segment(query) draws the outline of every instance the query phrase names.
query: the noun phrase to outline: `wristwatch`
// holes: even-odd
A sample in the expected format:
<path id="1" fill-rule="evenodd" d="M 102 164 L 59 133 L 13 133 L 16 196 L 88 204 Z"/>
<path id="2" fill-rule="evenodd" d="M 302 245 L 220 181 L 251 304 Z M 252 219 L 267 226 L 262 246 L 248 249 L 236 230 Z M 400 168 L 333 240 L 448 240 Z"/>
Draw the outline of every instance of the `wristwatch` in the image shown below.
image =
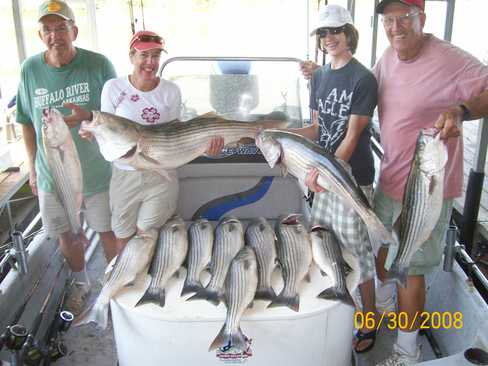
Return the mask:
<path id="1" fill-rule="evenodd" d="M 468 108 L 464 104 L 460 104 L 459 106 L 462 110 L 463 113 L 462 114 L 461 120 L 464 121 L 470 120 L 471 118 L 471 114 Z"/>

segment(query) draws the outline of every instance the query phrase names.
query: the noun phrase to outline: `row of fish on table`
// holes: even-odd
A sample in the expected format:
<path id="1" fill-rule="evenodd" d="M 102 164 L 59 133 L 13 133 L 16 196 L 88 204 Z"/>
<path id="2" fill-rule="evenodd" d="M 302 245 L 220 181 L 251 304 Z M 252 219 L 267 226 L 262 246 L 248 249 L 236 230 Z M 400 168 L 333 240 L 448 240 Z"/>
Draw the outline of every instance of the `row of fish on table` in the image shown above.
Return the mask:
<path id="1" fill-rule="evenodd" d="M 170 180 L 166 170 L 177 168 L 203 154 L 212 136 L 222 136 L 226 145 L 237 142 L 243 138 L 253 138 L 271 168 L 279 162 L 283 170 L 303 182 L 309 169 L 316 168 L 319 173 L 318 183 L 329 191 L 335 193 L 359 215 L 368 232 L 375 254 L 382 245 L 390 245 L 396 249 L 396 255 L 388 277 L 406 287 L 406 276 L 411 258 L 423 242 L 430 235 L 439 216 L 442 204 L 444 169 L 447 159 L 447 148 L 436 133 L 431 131 L 420 131 L 403 202 L 403 209 L 396 226 L 396 235 L 386 229 L 373 211 L 367 199 L 353 178 L 346 163 L 329 154 L 317 144 L 292 132 L 267 128 L 283 127 L 283 121 L 266 121 L 250 122 L 226 121 L 217 116 L 202 116 L 187 122 L 176 121 L 158 126 L 141 126 L 129 120 L 105 113 L 93 112 L 93 121 L 83 122 L 81 129 L 92 134 L 96 138 L 103 156 L 108 161 L 122 160 L 139 170 L 153 170 Z M 68 213 L 73 232 L 82 236 L 78 213 L 81 205 L 81 176 L 79 165 L 73 157 L 77 153 L 59 111 L 52 109 L 45 112 L 44 145 L 51 169 L 56 172 L 54 177 L 56 189 Z M 107 318 L 108 301 L 114 294 L 114 283 L 124 276 L 141 272 L 149 263 L 158 233 L 154 232 L 133 239 L 133 244 L 121 254 L 94 308 L 85 319 L 91 318 L 101 324 L 106 324 Z M 222 289 L 226 274 L 213 270 L 210 284 L 203 289 L 195 288 L 199 286 L 194 273 L 187 281 L 185 291 L 197 291 L 193 298 L 203 298 L 213 302 L 222 301 Z M 272 304 L 284 303 L 294 308 L 294 284 L 290 281 L 281 294 L 274 298 Z M 159 299 L 160 304 L 164 294 L 150 288 L 141 301 Z M 298 278 L 300 273 L 291 271 L 288 275 L 285 264 L 281 262 L 284 279 L 288 276 Z M 266 288 L 256 287 L 259 296 L 272 293 Z M 249 255 L 244 254 L 235 258 L 246 258 L 249 263 Z M 320 228 L 311 237 L 320 237 Z M 146 252 L 134 249 L 148 247 Z M 329 238 L 328 234 L 321 233 L 323 238 Z M 220 258 L 227 258 L 223 251 Z M 278 245 L 278 257 L 282 255 Z M 350 301 L 346 295 L 344 301 Z"/>
<path id="2" fill-rule="evenodd" d="M 180 273 L 182 266 L 187 265 L 186 276 L 181 295 L 193 294 L 188 300 L 206 300 L 216 305 L 223 301 L 227 308 L 226 322 L 210 349 L 221 347 L 231 341 L 232 346 L 245 347 L 245 338 L 239 327 L 240 320 L 246 308 L 255 300 L 270 300 L 268 307 L 287 306 L 298 312 L 300 299 L 300 285 L 304 279 L 310 280 L 309 273 L 313 260 L 324 275 L 330 276 L 331 280 L 324 281 L 324 289 L 317 297 L 330 300 L 337 300 L 355 306 L 346 284 L 346 271 L 352 271 L 343 258 L 339 244 L 332 233 L 322 228 L 315 228 L 309 233 L 296 213 L 279 218 L 274 229 L 265 218 L 260 218 L 249 224 L 246 230 L 238 219 L 231 217 L 223 218 L 215 228 L 207 219 L 200 219 L 192 223 L 187 230 L 184 221 L 178 216 L 173 217 L 160 230 L 158 240 L 156 230 L 132 238 L 116 260 L 95 303 L 77 318 L 75 324 L 79 325 L 94 322 L 104 329 L 107 325 L 110 299 L 114 297 L 126 286 L 134 282 L 138 276 L 148 271 L 150 278 L 147 288 L 135 306 L 150 302 L 164 307 L 170 278 Z M 283 287 L 278 296 L 272 286 L 272 275 L 278 264 L 281 268 Z M 212 275 L 205 287 L 201 282 L 202 274 L 207 268 Z"/>

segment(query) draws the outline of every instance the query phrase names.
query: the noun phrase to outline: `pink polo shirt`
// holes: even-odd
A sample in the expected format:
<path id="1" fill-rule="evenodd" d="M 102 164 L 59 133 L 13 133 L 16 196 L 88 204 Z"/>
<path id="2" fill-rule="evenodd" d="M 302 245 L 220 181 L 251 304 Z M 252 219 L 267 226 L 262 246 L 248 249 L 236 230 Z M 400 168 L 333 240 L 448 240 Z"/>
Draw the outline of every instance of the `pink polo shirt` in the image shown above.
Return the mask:
<path id="1" fill-rule="evenodd" d="M 390 46 L 375 66 L 373 71 L 378 81 L 379 87 L 378 109 L 381 132 L 381 143 L 384 153 L 380 171 L 380 186 L 385 194 L 398 201 L 402 201 L 419 130 L 432 127 L 440 114 L 449 108 L 478 95 L 483 91 L 488 89 L 488 68 L 474 57 L 461 49 L 428 33 L 423 47 L 416 58 L 405 62 L 398 59 L 395 51 Z M 462 138 L 452 138 L 447 141 L 449 158 L 446 168 L 444 198 L 454 198 L 461 195 L 463 182 L 463 147 Z"/>

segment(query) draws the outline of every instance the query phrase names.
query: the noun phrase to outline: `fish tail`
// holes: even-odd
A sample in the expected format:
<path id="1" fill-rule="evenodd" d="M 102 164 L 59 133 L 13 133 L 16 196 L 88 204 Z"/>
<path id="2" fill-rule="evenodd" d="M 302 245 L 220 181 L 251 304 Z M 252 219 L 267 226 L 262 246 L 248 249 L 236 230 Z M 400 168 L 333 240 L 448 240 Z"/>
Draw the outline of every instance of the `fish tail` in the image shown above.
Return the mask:
<path id="1" fill-rule="evenodd" d="M 183 286 L 182 291 L 180 296 L 182 296 L 191 293 L 196 293 L 204 289 L 202 285 L 199 281 L 194 281 L 186 279 Z"/>
<path id="2" fill-rule="evenodd" d="M 343 289 L 336 287 L 331 287 L 326 289 L 316 296 L 320 298 L 328 300 L 337 300 L 347 305 L 355 306 L 354 300 L 347 289 Z"/>
<path id="3" fill-rule="evenodd" d="M 106 329 L 108 322 L 109 306 L 109 302 L 100 302 L 98 301 L 91 305 L 78 316 L 77 316 L 73 322 L 73 326 L 77 327 L 79 326 L 88 324 L 92 322 L 97 324 L 98 327 L 102 329 Z"/>
<path id="4" fill-rule="evenodd" d="M 218 290 L 208 289 L 205 288 L 200 290 L 195 294 L 191 297 L 186 300 L 188 300 L 192 301 L 193 300 L 206 300 L 210 302 L 216 306 L 218 306 L 221 301 L 223 297 L 222 293 Z"/>
<path id="5" fill-rule="evenodd" d="M 396 244 L 397 238 L 393 236 L 393 234 L 386 229 L 379 219 L 376 216 L 372 223 L 367 225 L 368 234 L 374 252 L 376 256 L 380 248 L 383 247 L 388 247 Z"/>
<path id="6" fill-rule="evenodd" d="M 269 308 L 282 306 L 286 306 L 293 310 L 297 312 L 299 311 L 299 295 L 297 294 L 290 296 L 283 295 L 283 293 L 281 293 L 281 294 L 275 297 L 274 300 L 266 307 Z"/>
<path id="7" fill-rule="evenodd" d="M 233 333 L 228 329 L 227 324 L 224 324 L 219 333 L 209 347 L 209 351 L 211 351 L 220 348 L 232 348 L 239 351 L 243 352 L 247 350 L 248 346 L 246 337 L 243 333 L 240 327 Z"/>
<path id="8" fill-rule="evenodd" d="M 142 297 L 137 303 L 135 306 L 138 306 L 147 303 L 153 303 L 159 305 L 160 307 L 164 307 L 165 303 L 165 289 L 155 288 L 153 288 L 149 287 L 146 291 Z"/>
<path id="9" fill-rule="evenodd" d="M 255 297 L 256 300 L 268 300 L 273 301 L 277 296 L 273 289 L 270 287 L 261 287 L 256 290 Z"/>
<path id="10" fill-rule="evenodd" d="M 391 267 L 387 274 L 388 279 L 387 282 L 391 282 L 393 281 L 405 288 L 407 287 L 408 267 L 402 266 L 398 263 L 394 262 Z"/>

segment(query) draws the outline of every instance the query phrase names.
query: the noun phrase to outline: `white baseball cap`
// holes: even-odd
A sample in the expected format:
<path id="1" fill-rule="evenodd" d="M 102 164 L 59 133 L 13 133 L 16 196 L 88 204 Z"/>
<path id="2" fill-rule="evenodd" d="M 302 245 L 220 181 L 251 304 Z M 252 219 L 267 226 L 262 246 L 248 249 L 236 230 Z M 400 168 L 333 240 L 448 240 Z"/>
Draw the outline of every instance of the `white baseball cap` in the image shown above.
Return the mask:
<path id="1" fill-rule="evenodd" d="M 351 15 L 348 10 L 341 6 L 332 4 L 330 5 L 322 6 L 318 13 L 317 21 L 314 28 L 310 34 L 311 36 L 315 35 L 317 30 L 324 27 L 335 28 L 344 26 L 346 24 L 353 24 L 353 21 Z"/>

